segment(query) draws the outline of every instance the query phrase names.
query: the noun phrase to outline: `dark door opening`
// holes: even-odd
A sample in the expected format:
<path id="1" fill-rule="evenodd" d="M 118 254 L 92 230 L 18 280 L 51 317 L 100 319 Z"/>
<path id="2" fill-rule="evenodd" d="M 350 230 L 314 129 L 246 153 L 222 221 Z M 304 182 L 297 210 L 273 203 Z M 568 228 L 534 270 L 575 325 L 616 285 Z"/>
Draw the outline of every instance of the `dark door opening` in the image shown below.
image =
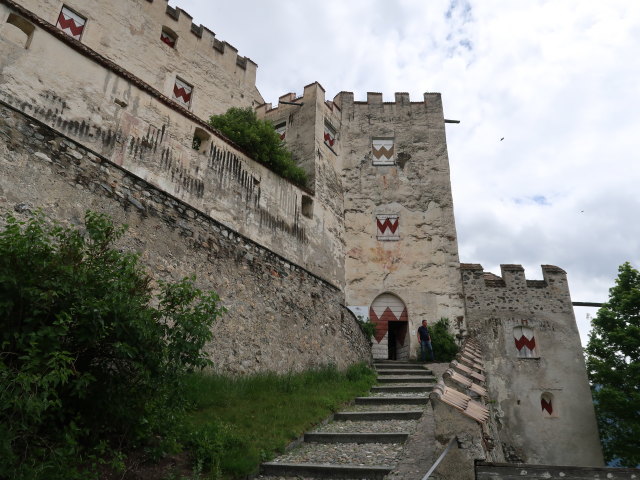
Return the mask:
<path id="1" fill-rule="evenodd" d="M 388 359 L 392 360 L 396 360 L 396 335 L 395 328 L 392 328 L 392 325 L 397 322 L 389 322 L 388 339 Z"/>
<path id="2" fill-rule="evenodd" d="M 408 348 L 405 347 L 406 339 L 408 322 L 404 321 L 388 321 L 388 359 L 395 360 L 408 360 Z"/>

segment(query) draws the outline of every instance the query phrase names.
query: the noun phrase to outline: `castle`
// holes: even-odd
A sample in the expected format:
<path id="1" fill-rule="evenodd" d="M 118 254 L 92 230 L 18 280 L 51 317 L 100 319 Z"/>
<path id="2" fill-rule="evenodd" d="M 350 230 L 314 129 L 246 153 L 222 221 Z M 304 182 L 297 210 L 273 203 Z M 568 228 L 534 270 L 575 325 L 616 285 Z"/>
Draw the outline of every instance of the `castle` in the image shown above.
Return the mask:
<path id="1" fill-rule="evenodd" d="M 229 312 L 216 326 L 216 336 L 208 348 L 218 370 L 235 374 L 300 369 L 331 363 L 343 367 L 360 360 L 416 358 L 416 330 L 421 321 L 448 318 L 458 339 L 473 338 L 483 358 L 500 448 L 499 460 L 558 465 L 602 465 L 603 461 L 584 363 L 565 272 L 556 266 L 542 265 L 543 280 L 527 280 L 520 265 L 502 265 L 501 277 L 484 272 L 481 265 L 459 263 L 441 94 L 427 93 L 418 102 L 398 92 L 392 101 L 385 101 L 380 93 L 368 93 L 366 100 L 356 100 L 351 92 L 341 92 L 329 100 L 319 82 L 305 86 L 302 95 L 284 94 L 276 107 L 265 103 L 255 84 L 257 65 L 180 9 L 170 7 L 165 0 L 18 0 L 0 0 L 0 210 L 18 215 L 37 208 L 62 221 L 80 224 L 86 208 L 106 212 L 130 228 L 121 248 L 137 251 L 156 279 L 177 278 L 196 273 L 200 287 L 217 290 Z M 310 179 L 307 189 L 298 187 L 253 160 L 208 124 L 209 115 L 223 113 L 231 106 L 255 108 L 259 117 L 270 120 Z M 368 317 L 377 327 L 372 346 L 357 325 L 355 316 Z"/>

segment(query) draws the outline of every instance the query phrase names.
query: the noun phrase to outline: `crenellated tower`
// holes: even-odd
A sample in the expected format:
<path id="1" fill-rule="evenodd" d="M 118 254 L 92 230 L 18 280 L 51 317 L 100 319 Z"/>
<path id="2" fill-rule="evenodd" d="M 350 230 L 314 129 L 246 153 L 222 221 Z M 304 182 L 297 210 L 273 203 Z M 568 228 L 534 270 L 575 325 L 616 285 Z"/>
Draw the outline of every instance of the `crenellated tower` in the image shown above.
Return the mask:
<path id="1" fill-rule="evenodd" d="M 603 460 L 579 335 L 574 315 L 565 271 L 553 265 L 542 265 L 543 280 L 527 280 L 522 265 L 501 265 L 501 277 L 485 272 L 479 264 L 462 264 L 461 268 L 467 323 L 470 336 L 477 341 L 484 355 L 489 396 L 494 403 L 502 446 L 510 461 L 524 463 L 602 466 Z"/>
<path id="2" fill-rule="evenodd" d="M 415 358 L 417 349 L 416 331 L 423 319 L 431 324 L 445 316 L 452 322 L 463 315 L 457 239 L 453 208 L 444 119 L 440 93 L 426 93 L 421 101 L 411 102 L 408 93 L 395 93 L 395 102 L 384 102 L 381 93 L 367 93 L 367 101 L 354 101 L 354 93 L 342 92 L 333 99 L 343 116 L 338 140 L 342 147 L 340 159 L 344 196 L 346 296 L 348 304 L 357 307 L 376 323 L 374 358 Z"/>

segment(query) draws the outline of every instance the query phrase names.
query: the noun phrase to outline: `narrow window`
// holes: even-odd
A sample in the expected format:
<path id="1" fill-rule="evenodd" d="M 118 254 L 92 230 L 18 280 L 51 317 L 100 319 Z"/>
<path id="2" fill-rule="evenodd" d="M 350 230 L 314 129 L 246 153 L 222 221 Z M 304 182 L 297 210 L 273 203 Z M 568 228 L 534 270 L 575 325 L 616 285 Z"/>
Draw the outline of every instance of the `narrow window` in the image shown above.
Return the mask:
<path id="1" fill-rule="evenodd" d="M 373 165 L 395 165 L 394 144 L 394 138 L 372 138 L 372 147 Z"/>
<path id="2" fill-rule="evenodd" d="M 324 143 L 332 149 L 336 142 L 336 137 L 337 133 L 334 127 L 325 120 L 324 129 Z"/>
<path id="3" fill-rule="evenodd" d="M 10 13 L 7 19 L 7 24 L 12 25 L 9 29 L 5 29 L 3 33 L 5 37 L 25 48 L 29 47 L 35 27 L 29 22 L 23 18 L 13 13 Z"/>
<path id="4" fill-rule="evenodd" d="M 160 40 L 171 48 L 175 48 L 178 36 L 175 32 L 167 27 L 163 26 L 161 31 Z"/>
<path id="5" fill-rule="evenodd" d="M 311 218 L 313 218 L 313 202 L 312 198 L 306 195 L 302 195 L 301 210 L 302 214 L 306 217 Z"/>
<path id="6" fill-rule="evenodd" d="M 286 131 L 286 122 L 282 122 L 275 125 L 274 128 L 276 132 L 279 136 L 281 140 L 285 141 Z"/>
<path id="7" fill-rule="evenodd" d="M 173 98 L 179 103 L 189 108 L 191 102 L 192 94 L 193 87 L 179 78 L 176 77 L 173 89 Z"/>
<path id="8" fill-rule="evenodd" d="M 553 394 L 547 392 L 543 392 L 540 398 L 542 416 L 547 417 L 558 417 L 556 405 L 555 407 L 554 402 Z"/>
<path id="9" fill-rule="evenodd" d="M 64 32 L 77 40 L 80 40 L 86 23 L 86 18 L 78 14 L 74 11 L 65 6 L 63 6 L 57 20 L 56 26 Z"/>
<path id="10" fill-rule="evenodd" d="M 525 326 L 516 326 L 513 331 L 515 345 L 517 352 L 518 358 L 538 358 L 535 337 L 533 329 Z"/>
<path id="11" fill-rule="evenodd" d="M 196 127 L 194 133 L 192 144 L 192 148 L 197 151 L 205 152 L 209 144 L 211 137 L 209 133 L 202 128 Z"/>
<path id="12" fill-rule="evenodd" d="M 399 234 L 399 215 L 377 215 L 376 218 L 377 235 L 377 239 L 381 241 L 396 241 L 400 239 Z"/>

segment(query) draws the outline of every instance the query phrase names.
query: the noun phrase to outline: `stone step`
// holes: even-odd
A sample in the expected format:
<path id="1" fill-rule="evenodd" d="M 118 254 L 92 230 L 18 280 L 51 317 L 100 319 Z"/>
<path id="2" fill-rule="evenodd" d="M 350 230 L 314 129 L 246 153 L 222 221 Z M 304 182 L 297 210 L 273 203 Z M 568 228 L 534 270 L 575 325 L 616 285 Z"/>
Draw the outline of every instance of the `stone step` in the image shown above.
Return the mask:
<path id="1" fill-rule="evenodd" d="M 424 396 L 395 396 L 397 397 L 389 396 L 384 397 L 358 397 L 354 400 L 356 405 L 370 405 L 391 404 L 395 405 L 399 404 L 410 405 L 422 405 L 428 403 L 428 397 Z"/>
<path id="2" fill-rule="evenodd" d="M 329 464 L 295 463 L 263 462 L 261 469 L 262 473 L 266 475 L 281 476 L 293 476 L 338 479 L 382 479 L 392 471 L 393 466 L 364 466 L 344 464 L 343 465 Z"/>
<path id="3" fill-rule="evenodd" d="M 398 375 L 407 376 L 405 375 L 418 376 L 423 375 L 433 376 L 431 370 L 421 369 L 401 369 L 396 368 L 392 369 L 377 369 L 377 375 Z"/>
<path id="4" fill-rule="evenodd" d="M 356 433 L 354 432 L 344 433 L 316 432 L 304 433 L 304 441 L 316 443 L 404 443 L 408 437 L 409 433 L 405 432 L 393 433 Z"/>
<path id="5" fill-rule="evenodd" d="M 395 375 L 397 376 L 378 376 L 377 380 L 379 384 L 380 383 L 435 383 L 437 379 L 433 376 L 409 376 L 405 375 L 401 376 Z"/>
<path id="6" fill-rule="evenodd" d="M 429 392 L 433 390 L 433 385 L 427 384 L 411 384 L 407 383 L 402 385 L 385 385 L 375 386 L 371 388 L 371 392 L 375 393 L 378 392 L 392 393 L 419 392 Z"/>
<path id="7" fill-rule="evenodd" d="M 333 421 L 359 421 L 382 420 L 405 420 L 418 419 L 422 416 L 423 412 L 422 410 L 399 410 L 397 411 L 376 411 L 354 412 L 339 412 L 334 414 Z"/>
<path id="8" fill-rule="evenodd" d="M 383 364 L 374 364 L 374 368 L 378 370 L 390 370 L 397 369 L 410 370 L 431 371 L 423 364 L 394 364 L 387 363 Z"/>
<path id="9" fill-rule="evenodd" d="M 374 365 L 381 364 L 386 364 L 405 365 L 419 365 L 422 363 L 413 361 L 407 361 L 383 359 L 377 359 L 373 361 Z"/>

